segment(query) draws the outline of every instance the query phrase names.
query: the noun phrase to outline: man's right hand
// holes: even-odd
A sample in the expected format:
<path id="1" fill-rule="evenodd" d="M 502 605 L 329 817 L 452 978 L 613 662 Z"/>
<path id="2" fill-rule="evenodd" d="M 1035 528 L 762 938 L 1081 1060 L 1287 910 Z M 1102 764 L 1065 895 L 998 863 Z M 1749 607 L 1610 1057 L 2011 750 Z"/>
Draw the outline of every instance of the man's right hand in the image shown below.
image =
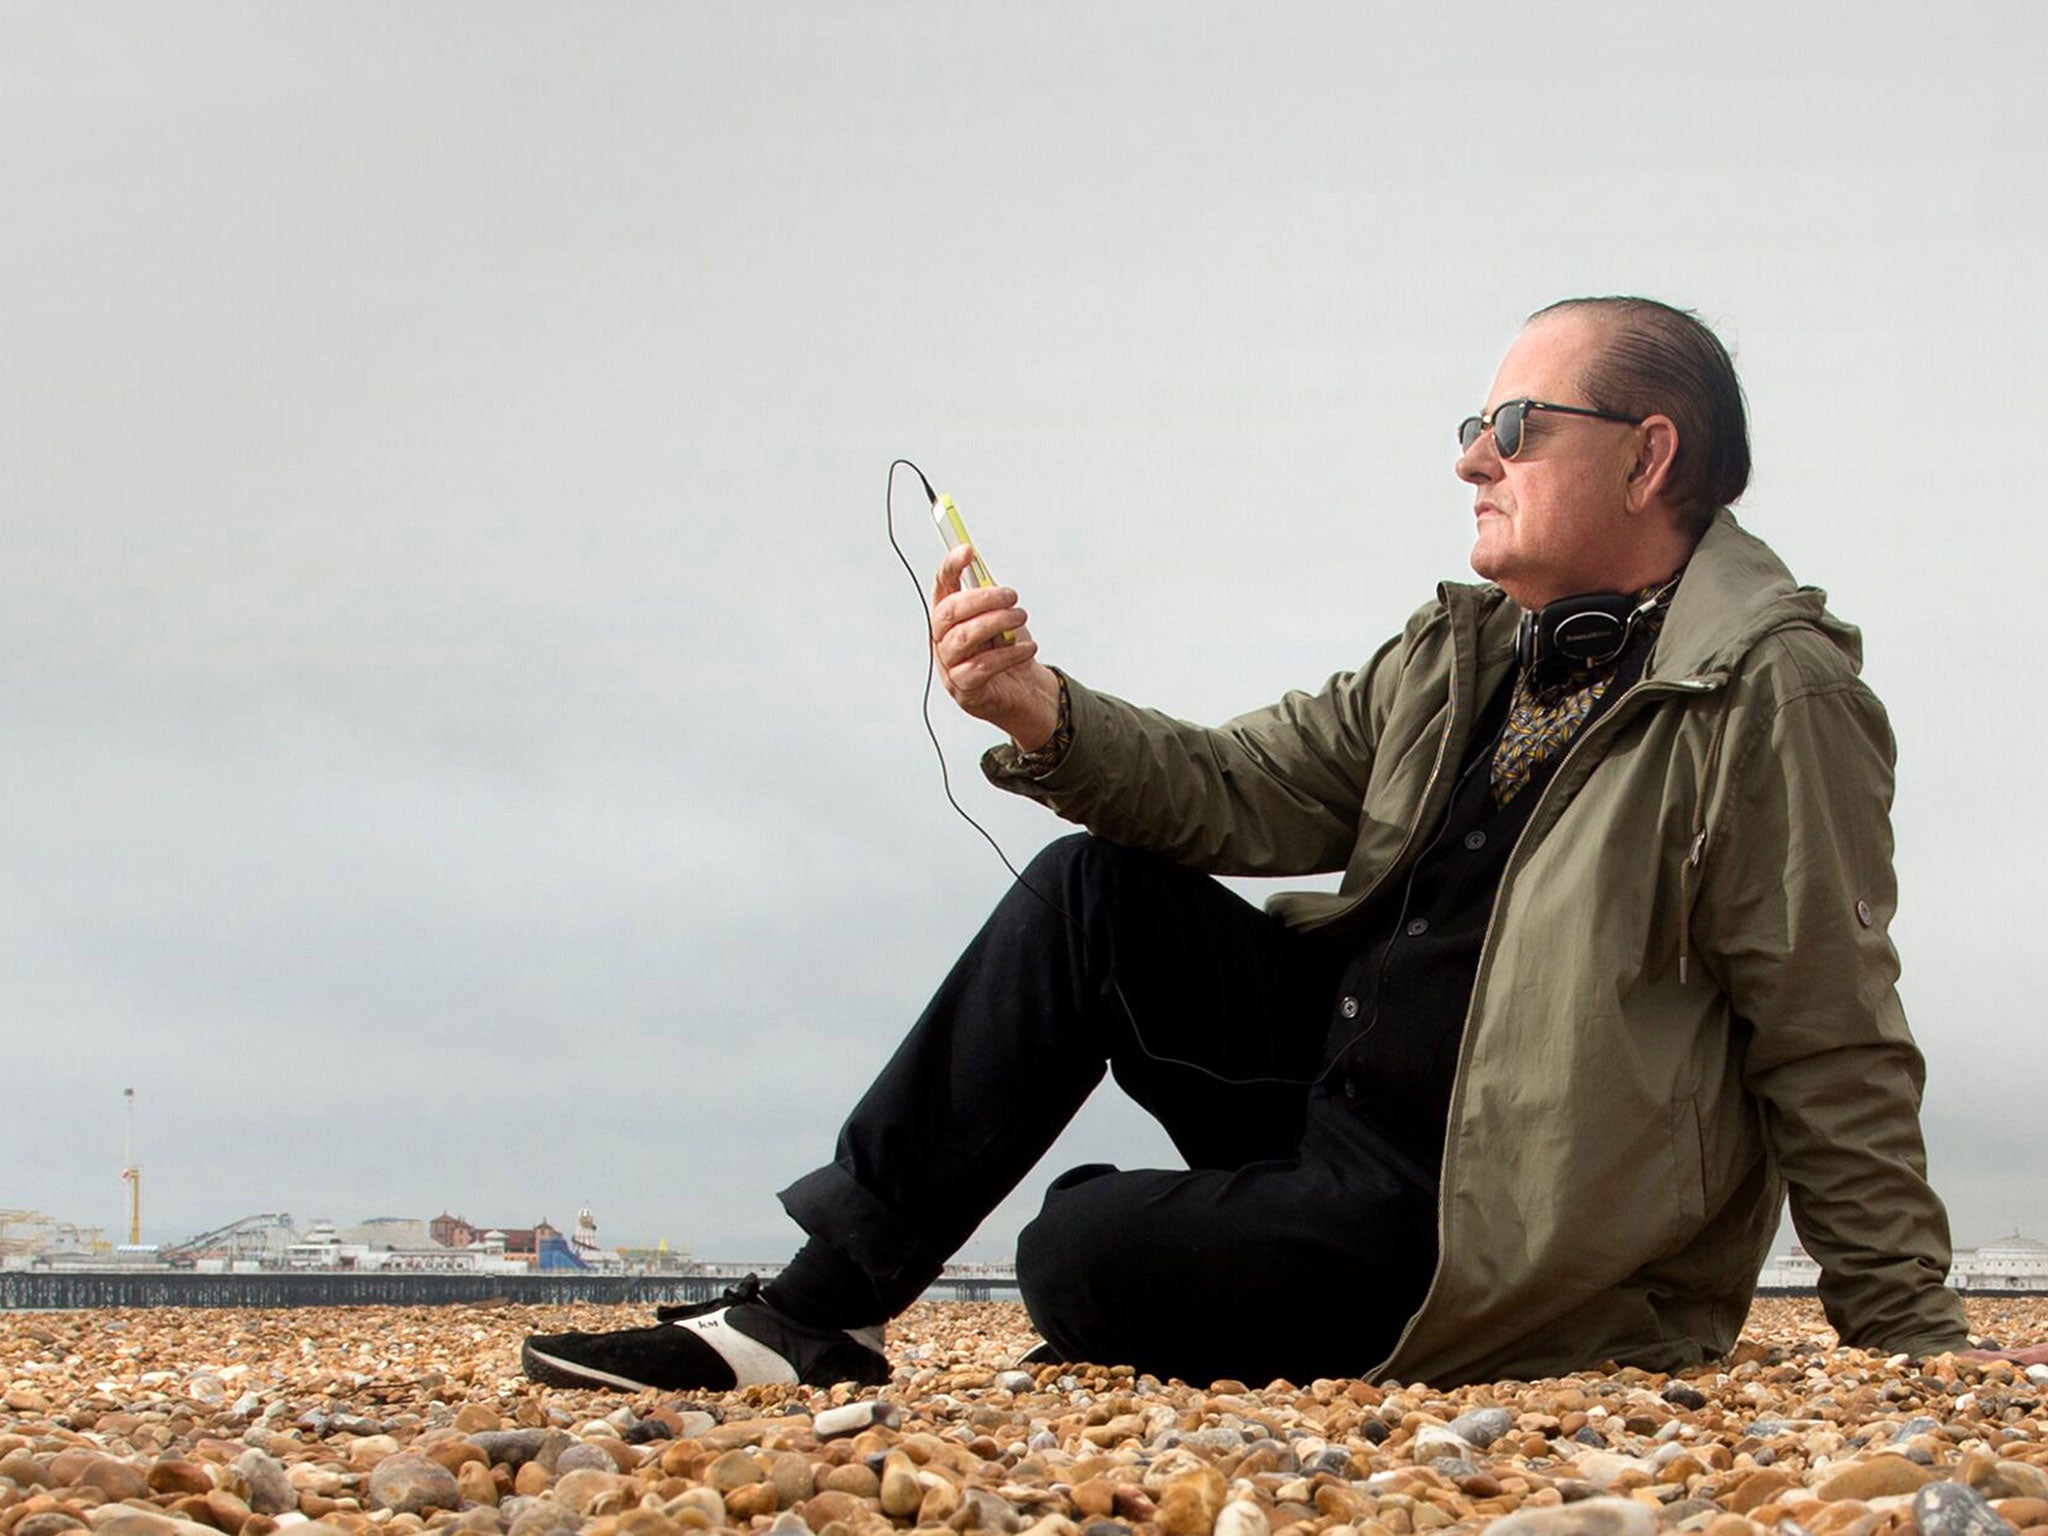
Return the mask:
<path id="1" fill-rule="evenodd" d="M 964 544 L 950 551 L 939 569 L 933 588 L 931 641 L 935 667 L 947 691 L 963 711 L 1006 732 L 1021 751 L 1034 751 L 1050 740 L 1057 726 L 1059 687 L 1057 675 L 1037 660 L 1038 646 L 1024 627 L 1027 617 L 1014 590 L 1004 587 L 963 587 L 962 579 L 974 551 Z M 1002 643 L 1005 631 L 1014 634 L 1014 643 Z"/>

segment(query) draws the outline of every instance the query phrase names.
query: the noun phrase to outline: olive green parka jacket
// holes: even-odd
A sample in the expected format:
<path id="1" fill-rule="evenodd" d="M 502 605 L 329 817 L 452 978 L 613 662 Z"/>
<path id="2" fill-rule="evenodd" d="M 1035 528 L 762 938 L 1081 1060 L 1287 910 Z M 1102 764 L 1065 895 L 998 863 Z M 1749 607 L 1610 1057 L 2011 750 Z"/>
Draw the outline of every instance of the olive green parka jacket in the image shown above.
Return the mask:
<path id="1" fill-rule="evenodd" d="M 1438 1264 L 1426 1298 L 1388 1359 L 1350 1367 L 1384 1379 L 1460 1382 L 1562 1373 L 1608 1359 L 1668 1371 L 1724 1353 L 1735 1343 L 1787 1189 L 1828 1317 L 1846 1343 L 1888 1351 L 1937 1352 L 1966 1344 L 1960 1301 L 1943 1284 L 1951 1258 L 1945 1211 L 1926 1181 L 1918 1109 L 1924 1071 L 1893 986 L 1892 739 L 1882 707 L 1858 678 L 1860 637 L 1723 510 L 1696 547 L 1643 676 L 1568 748 L 1508 860 L 1487 929 L 1460 1050 L 1441 1172 Z M 1365 667 L 1211 730 L 1069 684 L 1074 737 L 1057 767 L 1033 778 L 1001 747 L 984 761 L 991 779 L 1110 839 L 1216 874 L 1280 876 L 1342 870 L 1341 890 L 1276 896 L 1268 909 L 1294 927 L 1359 939 L 1375 895 L 1403 875 L 1442 813 L 1479 707 L 1511 669 L 1519 609 L 1492 585 L 1446 584 Z"/>

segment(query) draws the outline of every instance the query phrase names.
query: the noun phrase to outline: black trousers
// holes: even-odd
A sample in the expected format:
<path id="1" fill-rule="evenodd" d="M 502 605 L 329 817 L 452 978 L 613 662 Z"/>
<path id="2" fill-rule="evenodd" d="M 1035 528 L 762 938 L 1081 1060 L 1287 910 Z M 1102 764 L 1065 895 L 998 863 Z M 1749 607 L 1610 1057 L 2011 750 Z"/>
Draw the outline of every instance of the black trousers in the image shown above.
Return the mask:
<path id="1" fill-rule="evenodd" d="M 1286 928 L 1211 879 L 1082 834 L 1044 849 L 994 912 L 841 1130 L 834 1162 L 802 1178 L 780 1196 L 797 1224 L 854 1260 L 892 1311 L 916 1299 L 993 1206 L 1031 1169 L 1109 1069 L 1122 1088 L 1160 1122 L 1189 1166 L 1182 1171 L 1077 1167 L 1059 1178 L 1018 1241 L 1018 1276 L 1034 1325 L 1066 1358 L 1130 1365 L 1191 1381 L 1356 1375 L 1386 1355 L 1426 1288 L 1436 1258 L 1434 1171 L 1419 1168 L 1318 1084 L 1344 952 Z"/>

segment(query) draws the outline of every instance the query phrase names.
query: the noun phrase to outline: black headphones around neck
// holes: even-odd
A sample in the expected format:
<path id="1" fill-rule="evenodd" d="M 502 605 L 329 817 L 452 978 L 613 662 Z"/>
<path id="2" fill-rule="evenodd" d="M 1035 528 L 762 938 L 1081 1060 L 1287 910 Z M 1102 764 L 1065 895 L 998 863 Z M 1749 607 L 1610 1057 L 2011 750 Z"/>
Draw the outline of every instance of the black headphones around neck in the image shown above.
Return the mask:
<path id="1" fill-rule="evenodd" d="M 1574 669 L 1606 665 L 1621 655 L 1642 620 L 1669 600 L 1673 584 L 1667 584 L 1647 598 L 1615 593 L 1589 593 L 1558 599 L 1537 611 L 1524 613 L 1517 628 L 1516 661 L 1527 672 L 1532 688 L 1548 688 L 1564 681 Z"/>

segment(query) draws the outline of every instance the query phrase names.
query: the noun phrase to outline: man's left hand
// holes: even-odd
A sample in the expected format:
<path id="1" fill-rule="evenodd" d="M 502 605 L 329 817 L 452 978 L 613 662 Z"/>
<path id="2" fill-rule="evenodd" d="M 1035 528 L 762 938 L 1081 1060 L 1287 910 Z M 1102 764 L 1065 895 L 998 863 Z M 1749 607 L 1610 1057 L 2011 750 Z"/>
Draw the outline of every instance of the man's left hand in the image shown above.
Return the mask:
<path id="1" fill-rule="evenodd" d="M 2048 1365 L 2048 1343 L 2031 1346 L 2009 1349 L 1971 1349 L 1955 1352 L 1956 1358 L 1986 1361 L 2004 1360 L 2020 1366 Z"/>

